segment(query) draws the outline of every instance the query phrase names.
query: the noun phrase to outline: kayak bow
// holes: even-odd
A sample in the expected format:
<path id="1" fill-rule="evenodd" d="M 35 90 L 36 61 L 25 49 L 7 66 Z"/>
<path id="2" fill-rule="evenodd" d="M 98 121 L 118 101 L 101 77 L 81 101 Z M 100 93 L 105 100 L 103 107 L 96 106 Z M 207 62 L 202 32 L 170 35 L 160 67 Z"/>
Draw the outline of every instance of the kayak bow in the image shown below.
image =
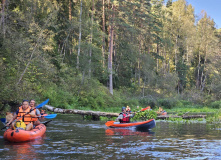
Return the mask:
<path id="1" fill-rule="evenodd" d="M 22 129 L 18 129 L 12 130 L 11 128 L 6 130 L 4 133 L 4 139 L 10 142 L 22 142 L 31 141 L 42 137 L 46 131 L 46 126 L 44 124 L 40 124 L 30 131 L 27 131 Z"/>

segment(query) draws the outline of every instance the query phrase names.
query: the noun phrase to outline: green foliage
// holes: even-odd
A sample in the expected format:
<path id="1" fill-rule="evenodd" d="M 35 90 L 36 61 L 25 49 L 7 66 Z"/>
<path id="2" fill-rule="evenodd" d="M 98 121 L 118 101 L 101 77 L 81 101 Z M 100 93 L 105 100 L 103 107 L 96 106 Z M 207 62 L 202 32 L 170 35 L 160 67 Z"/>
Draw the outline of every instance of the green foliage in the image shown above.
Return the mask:
<path id="1" fill-rule="evenodd" d="M 221 109 L 221 101 L 216 101 L 211 103 L 211 107 L 217 109 Z"/>
<path id="2" fill-rule="evenodd" d="M 160 99 L 157 101 L 159 106 L 163 106 L 162 107 L 167 109 L 171 109 L 176 106 L 177 101 L 173 99 Z"/>
<path id="3" fill-rule="evenodd" d="M 157 117 L 157 113 L 155 111 L 151 110 L 144 110 L 146 111 L 137 112 L 133 118 L 132 117 L 132 121 L 143 121 L 151 119 L 155 119 Z"/>
<path id="4" fill-rule="evenodd" d="M 192 105 L 192 102 L 184 100 L 179 100 L 179 103 L 181 103 L 181 106 L 187 106 Z M 179 108 L 179 105 L 178 106 Z"/>
<path id="5" fill-rule="evenodd" d="M 118 112 L 123 105 L 132 107 L 141 106 L 150 106 L 153 110 L 159 106 L 171 110 L 176 106 L 186 111 L 197 109 L 206 104 L 215 109 L 220 108 L 220 83 L 221 72 L 219 50 L 221 38 L 220 31 L 215 29 L 213 20 L 205 14 L 196 24 L 192 6 L 181 0 L 173 2 L 170 0 L 165 5 L 159 1 L 120 1 L 114 4 L 114 18 L 109 18 L 111 14 L 106 1 L 104 14 L 102 1 L 83 1 L 82 16 L 80 21 L 80 1 L 40 1 L 34 0 L 32 1 L 7 1 L 7 5 L 2 5 L 2 16 L 0 24 L 0 100 L 14 101 L 33 98 L 40 102 L 43 99 L 49 98 L 52 106 L 70 109 L 74 108 L 100 110 Z M 108 29 L 110 24 L 114 24 L 114 33 L 118 36 L 113 37 L 114 50 L 112 62 L 112 71 L 114 91 L 113 96 L 109 92 L 109 74 L 107 61 L 110 46 L 109 42 L 110 34 Z M 105 13 L 105 22 L 100 21 Z M 79 39 L 81 34 L 81 43 L 78 49 Z M 96 13 L 92 15 L 92 5 Z M 79 68 L 77 68 L 77 58 L 79 58 Z M 173 97 L 181 97 L 186 100 L 177 99 Z M 200 108 L 206 111 L 210 109 Z M 198 107 L 194 102 L 200 104 Z M 79 28 L 81 22 L 81 32 Z"/>
<path id="6" fill-rule="evenodd" d="M 193 106 L 184 106 L 183 108 L 179 107 L 180 108 L 176 107 L 171 109 L 167 109 L 167 112 L 171 112 L 182 113 L 182 114 L 187 113 L 198 113 L 205 112 L 203 113 L 211 112 L 209 113 L 213 112 L 217 112 L 217 109 L 207 108 L 209 107 L 196 106 L 197 105 Z"/>
<path id="7" fill-rule="evenodd" d="M 152 110 L 153 109 L 155 108 L 157 103 L 155 99 L 147 98 L 141 98 L 139 101 L 140 105 L 145 107 L 146 106 L 151 106 Z"/>
<path id="8" fill-rule="evenodd" d="M 187 121 L 182 118 L 183 117 L 177 118 L 172 118 L 170 117 L 166 120 L 171 121 L 180 122 L 184 122 Z"/>
<path id="9" fill-rule="evenodd" d="M 4 108 L 3 112 L 11 112 L 11 106 L 7 104 L 4 106 Z"/>
<path id="10" fill-rule="evenodd" d="M 221 122 L 221 109 L 220 109 L 215 112 L 214 113 L 214 114 L 207 115 L 206 120 L 206 121 L 211 123 L 212 122 Z"/>
<path id="11" fill-rule="evenodd" d="M 68 104 L 76 105 L 77 100 L 78 101 L 77 97 L 74 96 L 70 93 L 66 91 L 63 91 L 62 89 L 55 85 L 51 84 L 50 87 L 46 88 L 42 93 L 43 97 L 48 98 L 50 99 L 49 104 L 55 107 L 64 108 L 65 108 L 70 105 Z"/>
<path id="12" fill-rule="evenodd" d="M 101 115 L 100 120 L 102 121 L 106 121 L 115 120 L 117 118 L 114 118 L 114 117 L 110 119 L 111 118 L 106 117 L 102 117 Z"/>

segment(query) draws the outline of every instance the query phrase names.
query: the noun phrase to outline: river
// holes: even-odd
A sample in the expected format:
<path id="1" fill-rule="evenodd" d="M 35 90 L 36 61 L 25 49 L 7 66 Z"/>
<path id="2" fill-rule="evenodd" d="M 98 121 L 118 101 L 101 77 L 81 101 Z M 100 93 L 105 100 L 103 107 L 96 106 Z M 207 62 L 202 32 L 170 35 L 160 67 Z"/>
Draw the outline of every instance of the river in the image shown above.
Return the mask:
<path id="1" fill-rule="evenodd" d="M 205 122 L 183 123 L 161 121 L 157 121 L 156 126 L 149 132 L 142 132 L 134 130 L 124 129 L 111 129 L 106 127 L 103 121 L 84 121 L 82 117 L 78 115 L 59 115 L 48 124 L 47 131 L 43 138 L 31 142 L 21 143 L 11 143 L 4 141 L 3 136 L 4 131 L 0 131 L 0 159 L 79 159 L 98 159 L 102 160 L 107 159 L 182 159 L 212 159 L 210 160 L 221 159 L 221 124 L 206 124 Z"/>

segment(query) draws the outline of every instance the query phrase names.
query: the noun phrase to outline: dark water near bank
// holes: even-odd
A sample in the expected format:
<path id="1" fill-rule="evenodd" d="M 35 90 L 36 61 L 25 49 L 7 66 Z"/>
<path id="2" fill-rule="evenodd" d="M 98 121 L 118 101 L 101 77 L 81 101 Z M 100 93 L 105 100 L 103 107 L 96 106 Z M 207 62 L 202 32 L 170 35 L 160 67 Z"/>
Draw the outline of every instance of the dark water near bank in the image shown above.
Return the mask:
<path id="1" fill-rule="evenodd" d="M 0 159 L 89 159 L 151 159 L 213 159 L 221 159 L 221 124 L 192 123 L 181 123 L 157 121 L 156 127 L 149 132 L 141 132 L 133 130 L 123 129 L 108 129 L 103 122 L 97 121 L 83 121 L 81 116 L 73 115 L 59 115 L 49 124 L 45 135 L 42 139 L 31 142 L 17 144 L 13 144 L 3 141 L 3 131 L 0 131 Z"/>

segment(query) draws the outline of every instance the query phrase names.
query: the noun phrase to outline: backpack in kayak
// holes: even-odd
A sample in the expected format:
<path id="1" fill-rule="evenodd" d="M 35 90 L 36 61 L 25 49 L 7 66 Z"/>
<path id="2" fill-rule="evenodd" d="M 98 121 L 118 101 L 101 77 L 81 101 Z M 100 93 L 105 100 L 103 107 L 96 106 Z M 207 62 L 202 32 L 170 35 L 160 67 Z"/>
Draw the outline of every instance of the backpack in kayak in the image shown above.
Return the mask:
<path id="1" fill-rule="evenodd" d="M 14 127 L 18 129 L 24 129 L 25 131 L 26 127 L 26 125 L 21 119 L 20 121 L 16 121 L 16 122 L 14 126 Z"/>

